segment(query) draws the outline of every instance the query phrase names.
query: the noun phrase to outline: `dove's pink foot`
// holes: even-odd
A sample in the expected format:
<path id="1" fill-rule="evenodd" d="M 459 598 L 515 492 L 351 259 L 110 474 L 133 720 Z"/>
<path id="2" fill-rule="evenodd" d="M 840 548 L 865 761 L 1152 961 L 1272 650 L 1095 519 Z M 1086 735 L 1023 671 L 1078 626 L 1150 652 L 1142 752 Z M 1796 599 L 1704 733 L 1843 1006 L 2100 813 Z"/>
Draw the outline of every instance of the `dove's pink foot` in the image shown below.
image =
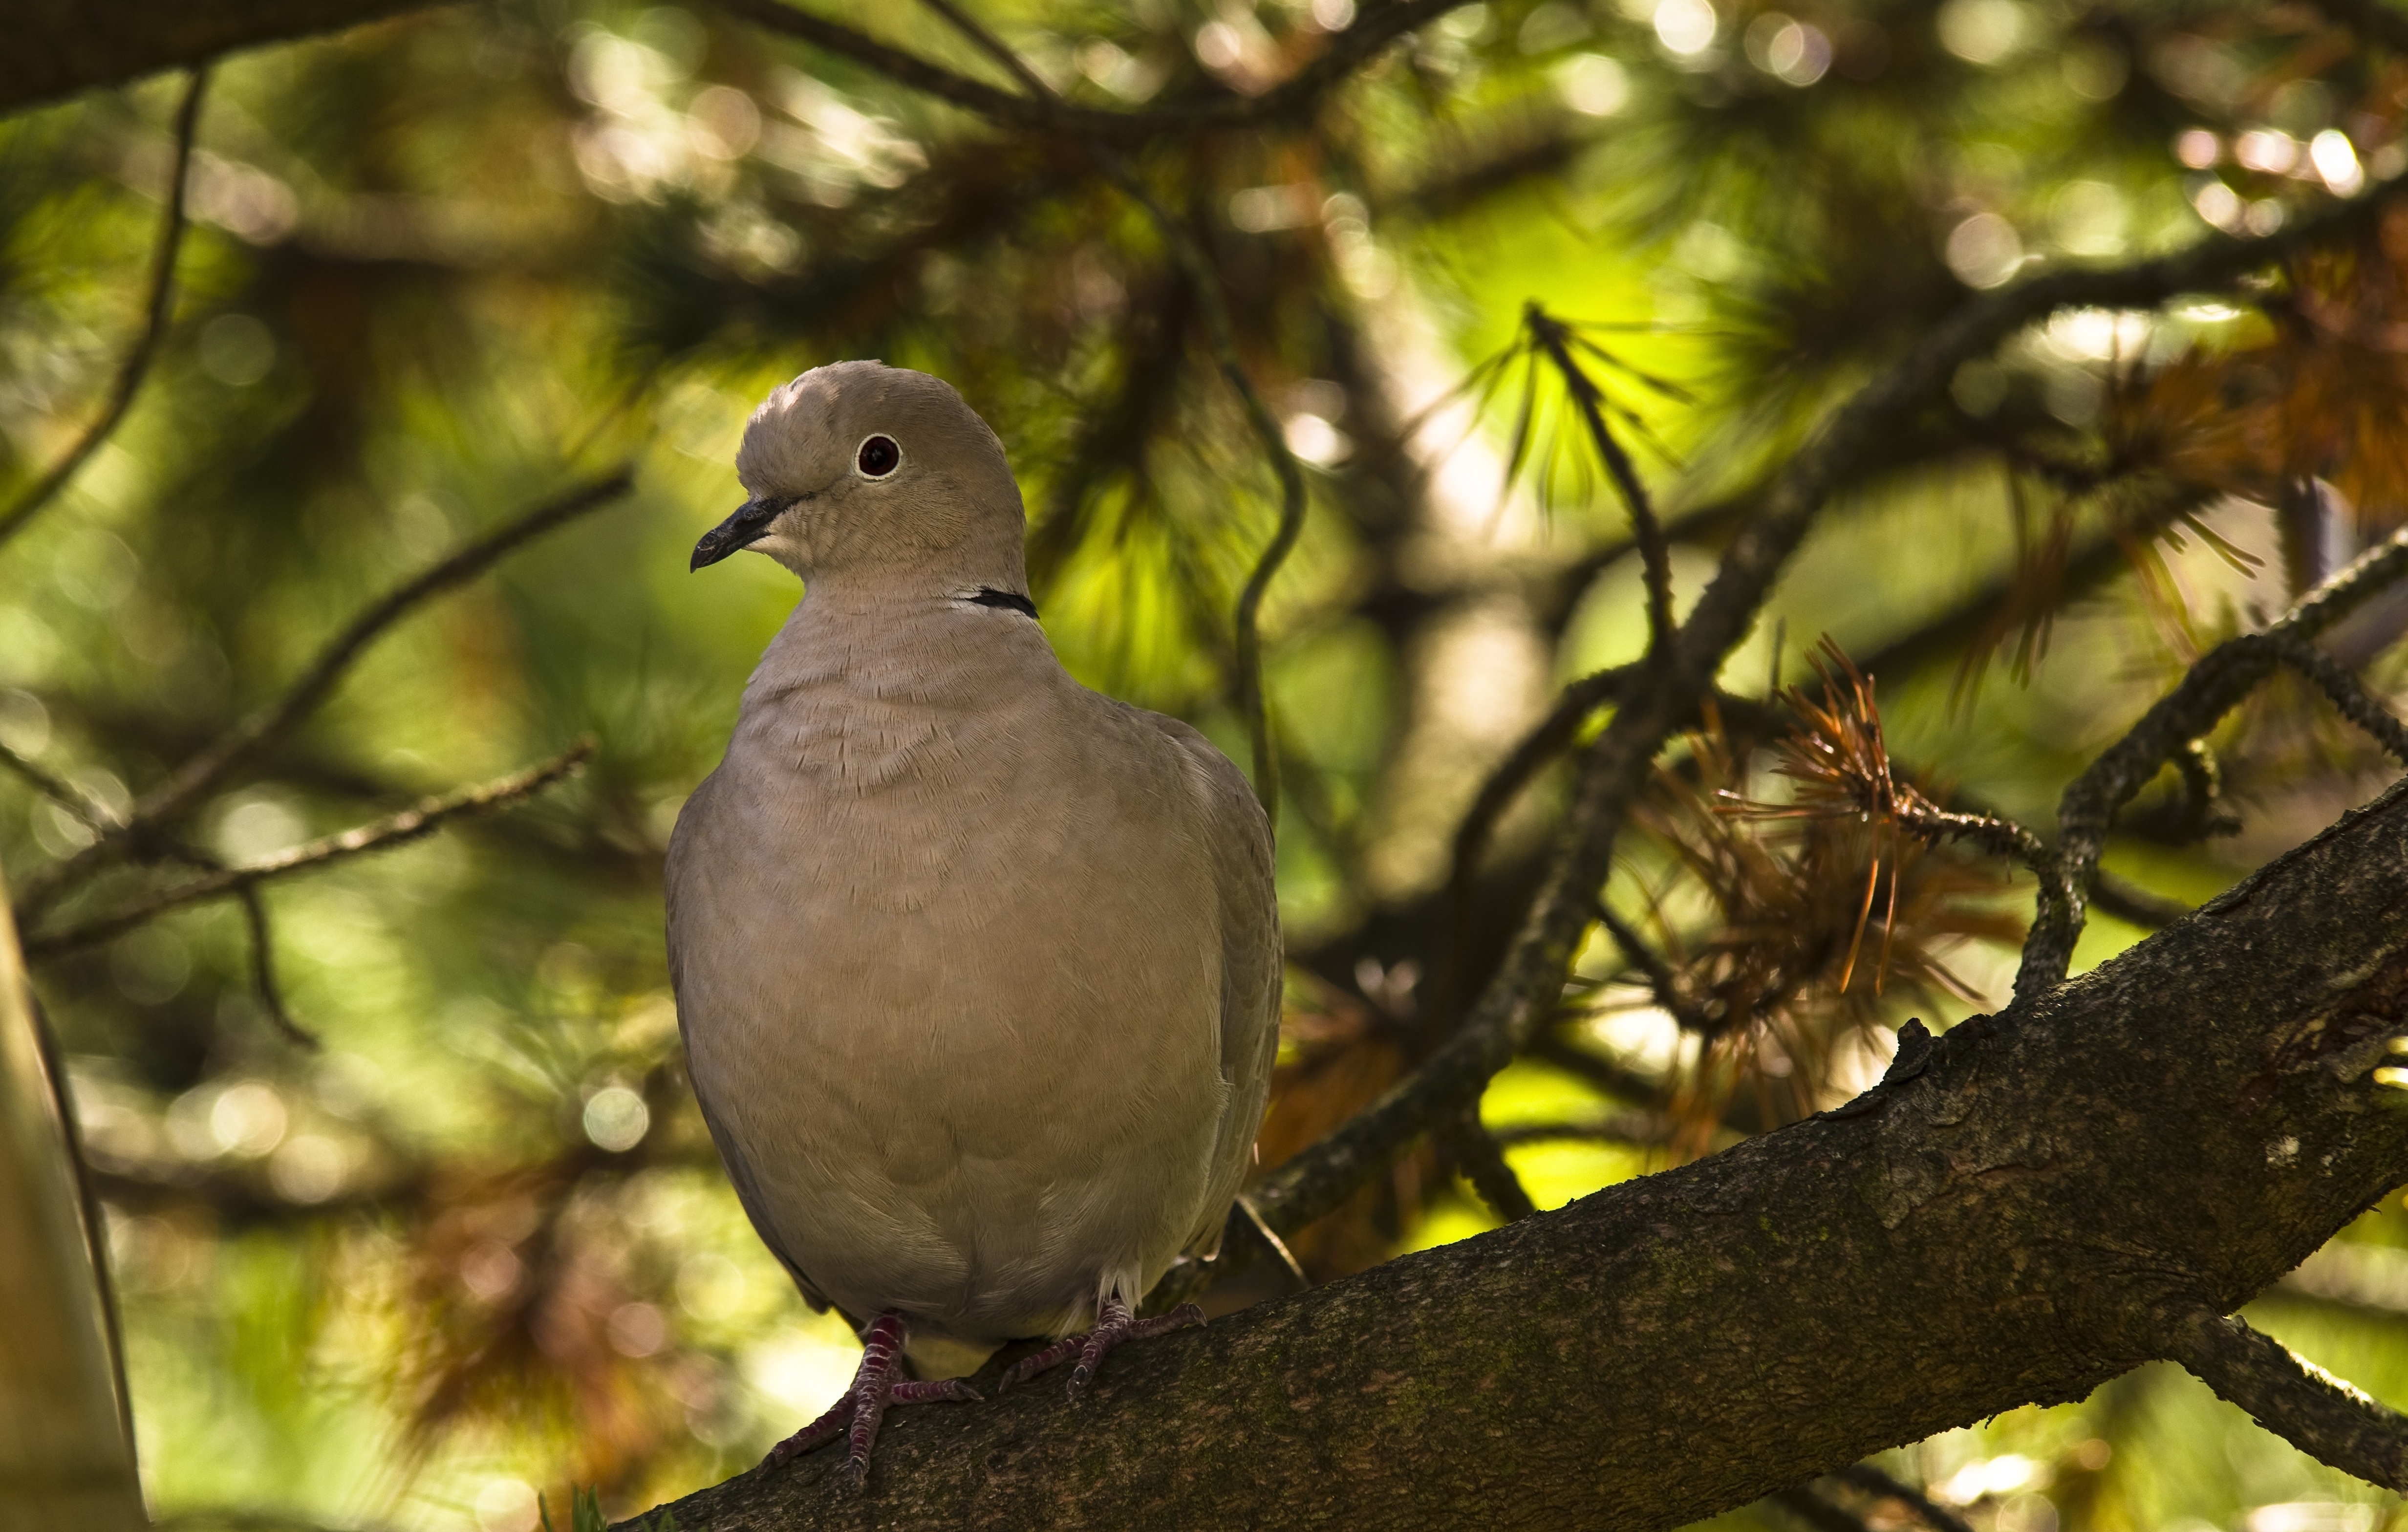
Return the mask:
<path id="1" fill-rule="evenodd" d="M 847 1470 L 856 1486 L 864 1482 L 871 1452 L 887 1406 L 945 1400 L 977 1401 L 982 1397 L 960 1379 L 923 1382 L 901 1380 L 900 1357 L 907 1321 L 901 1313 L 890 1310 L 876 1316 L 864 1336 L 864 1356 L 850 1388 L 820 1417 L 774 1447 L 766 1460 L 774 1467 L 816 1448 L 851 1427 Z"/>
<path id="2" fill-rule="evenodd" d="M 1092 1379 L 1105 1353 L 1125 1341 L 1146 1339 L 1206 1321 L 1200 1306 L 1185 1302 L 1169 1314 L 1145 1320 L 1136 1320 L 1117 1293 L 1104 1300 L 1096 1326 L 1083 1335 L 1066 1338 L 1015 1363 L 1003 1376 L 999 1392 L 1055 1367 L 1075 1353 L 1079 1358 L 1068 1385 L 1068 1395 L 1074 1398 Z"/>

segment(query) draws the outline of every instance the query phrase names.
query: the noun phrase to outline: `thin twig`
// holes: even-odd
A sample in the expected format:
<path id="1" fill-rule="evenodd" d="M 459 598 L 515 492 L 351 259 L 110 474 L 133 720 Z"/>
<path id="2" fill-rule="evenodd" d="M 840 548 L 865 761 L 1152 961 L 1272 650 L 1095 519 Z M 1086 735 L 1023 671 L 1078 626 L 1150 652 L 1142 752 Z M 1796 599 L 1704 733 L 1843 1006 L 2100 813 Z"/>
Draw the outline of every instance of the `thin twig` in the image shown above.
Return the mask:
<path id="1" fill-rule="evenodd" d="M 2149 930 L 2161 929 L 2195 912 L 2193 908 L 2180 901 L 2166 897 L 2102 870 L 2096 873 L 2089 901 L 2094 908 L 2127 923 Z"/>
<path id="2" fill-rule="evenodd" d="M 1475 1108 L 1463 1112 L 1441 1130 L 1440 1137 L 1460 1172 L 1492 1210 L 1505 1223 L 1516 1222 L 1539 1210 L 1504 1154 L 1502 1145 L 1480 1121 Z"/>
<path id="3" fill-rule="evenodd" d="M 1331 37 L 1322 52 L 1285 81 L 1257 95 L 1247 96 L 1225 90 L 1141 110 L 1098 108 L 1064 102 L 1052 93 L 1020 94 L 977 80 L 835 21 L 772 0 L 718 0 L 721 8 L 770 31 L 791 36 L 867 66 L 896 82 L 1010 126 L 1062 133 L 1103 143 L 1127 143 L 1161 134 L 1261 124 L 1301 118 L 1329 91 L 1406 33 L 1463 6 L 1471 0 L 1398 0 L 1365 7 L 1355 22 Z"/>
<path id="4" fill-rule="evenodd" d="M 1600 901 L 1597 912 L 1600 923 L 1624 955 L 1625 961 L 1645 977 L 1657 1006 L 1679 1023 L 1684 1031 L 1708 1036 L 1714 1030 L 1709 1021 L 1686 1002 L 1681 993 L 1678 977 L 1668 962 L 1648 944 L 1642 935 Z"/>
<path id="5" fill-rule="evenodd" d="M 1667 1114 L 1651 1112 L 1620 1112 L 1591 1121 L 1519 1124 L 1492 1130 L 1491 1135 L 1499 1145 L 1507 1148 L 1553 1143 L 1595 1143 L 1652 1149 L 1670 1142 L 1677 1125 Z"/>
<path id="6" fill-rule="evenodd" d="M 251 944 L 251 972 L 254 994 L 271 1023 L 290 1039 L 312 1051 L 322 1046 L 319 1038 L 294 1021 L 284 1004 L 275 972 L 273 940 L 264 896 L 254 883 L 244 883 L 236 890 L 243 909 Z"/>
<path id="7" fill-rule="evenodd" d="M 1189 230 L 1172 216 L 1118 150 L 1097 141 L 1088 150 L 1112 179 L 1146 211 L 1194 289 L 1215 359 L 1263 447 L 1281 487 L 1282 508 L 1278 526 L 1240 591 L 1234 615 L 1234 652 L 1239 707 L 1250 733 L 1255 792 L 1275 831 L 1279 821 L 1279 768 L 1262 681 L 1259 626 L 1260 609 L 1270 582 L 1300 537 L 1307 505 L 1303 473 L 1280 426 L 1254 388 L 1239 353 L 1234 327 L 1213 263 Z M 1008 46 L 949 0 L 923 1 L 982 50 L 1001 62 L 1036 99 L 1061 106 L 1054 91 Z"/>
<path id="8" fill-rule="evenodd" d="M 1973 1532 L 1964 1518 L 1931 1500 L 1924 1492 L 1901 1482 L 1870 1464 L 1858 1464 L 1830 1475 L 1864 1492 L 1900 1502 L 1935 1532 Z"/>
<path id="9" fill-rule="evenodd" d="M 0 516 L 0 544 L 17 533 L 58 494 L 123 419 L 165 337 L 173 306 L 175 272 L 179 247 L 188 222 L 186 212 L 190 165 L 194 154 L 198 114 L 210 67 L 205 63 L 193 69 L 174 122 L 176 150 L 165 213 L 153 260 L 144 328 L 121 365 L 105 411 L 51 469 Z"/>
<path id="10" fill-rule="evenodd" d="M 1616 666 L 1583 677 L 1567 685 L 1547 715 L 1529 730 L 1486 779 L 1458 825 L 1453 840 L 1448 893 L 1450 924 L 1458 924 L 1469 913 L 1480 861 L 1498 820 L 1539 772 L 1569 748 L 1584 722 L 1616 696 L 1635 672 L 1631 666 Z"/>
<path id="11" fill-rule="evenodd" d="M 592 753 L 596 744 L 589 736 L 556 758 L 516 774 L 444 796 L 431 797 L 396 814 L 250 863 L 227 868 L 152 895 L 109 914 L 58 931 L 29 936 L 22 946 L 29 961 L 50 958 L 105 941 L 170 910 L 205 899 L 240 894 L 260 882 L 396 845 L 433 832 L 446 821 L 499 810 L 535 794 L 577 769 Z"/>
<path id="12" fill-rule="evenodd" d="M 2372 737 L 2399 763 L 2408 766 L 2408 728 L 2372 695 L 2358 678 L 2318 646 L 2296 635 L 2286 634 L 2274 640 L 2281 661 L 2320 688 L 2344 717 Z"/>
<path id="13" fill-rule="evenodd" d="M 1279 792 L 1277 759 L 1263 686 L 1260 644 L 1260 610 L 1270 583 L 1300 537 L 1306 510 L 1306 488 L 1302 470 L 1277 422 L 1254 387 L 1239 355 L 1232 321 L 1214 269 L 1195 236 L 1167 210 L 1129 165 L 1112 154 L 1106 165 L 1127 193 L 1147 210 L 1194 286 L 1215 359 L 1268 458 L 1282 494 L 1278 524 L 1240 592 L 1234 613 L 1234 651 L 1239 705 L 1250 733 L 1255 787 L 1268 817 L 1277 826 Z"/>
<path id="14" fill-rule="evenodd" d="M 364 609 L 279 699 L 245 718 L 139 799 L 124 823 L 26 881 L 19 907 L 19 920 L 25 923 L 108 857 L 137 847 L 144 838 L 175 819 L 266 744 L 297 723 L 331 692 L 349 667 L 375 638 L 421 603 L 471 579 L 522 545 L 625 494 L 632 485 L 633 467 L 624 465 L 605 477 L 581 485 L 473 541 Z"/>
<path id="15" fill-rule="evenodd" d="M 1818 1532 L 1871 1532 L 1867 1524 L 1860 1518 L 1804 1484 L 1767 1496 L 1770 1502 Z"/>
<path id="16" fill-rule="evenodd" d="M 1610 431 L 1602 413 L 1600 391 L 1570 351 L 1570 331 L 1533 300 L 1526 304 L 1525 323 L 1534 340 L 1554 365 L 1581 413 L 1594 445 L 1622 495 L 1641 553 L 1647 593 L 1650 638 L 1648 656 L 1656 662 L 1669 655 L 1674 629 L 1669 551 L 1663 527 L 1632 463 Z"/>
<path id="17" fill-rule="evenodd" d="M 2188 748 L 2280 665 L 2299 666 L 2322 685 L 2338 668 L 2300 658 L 2300 647 L 2408 573 L 2408 530 L 2402 530 L 2327 580 L 2263 631 L 2229 639 L 2195 663 L 2178 684 L 2068 787 L 2060 802 L 2058 843 L 2043 872 L 2042 902 L 2014 984 L 2017 996 L 2041 993 L 2063 980 L 2084 923 L 2086 904 L 2114 814 L 2147 784 L 2168 760 L 2183 761 Z M 2364 708 L 2343 708 L 2389 749 L 2401 738 L 2398 722 L 2367 698 Z M 2342 671 L 2348 683 L 2336 702 L 2358 685 Z"/>
<path id="18" fill-rule="evenodd" d="M 0 741 L 0 766 L 11 771 L 72 814 L 79 822 L 99 834 L 118 827 L 118 821 L 104 804 L 84 790 L 50 773 L 6 743 Z"/>

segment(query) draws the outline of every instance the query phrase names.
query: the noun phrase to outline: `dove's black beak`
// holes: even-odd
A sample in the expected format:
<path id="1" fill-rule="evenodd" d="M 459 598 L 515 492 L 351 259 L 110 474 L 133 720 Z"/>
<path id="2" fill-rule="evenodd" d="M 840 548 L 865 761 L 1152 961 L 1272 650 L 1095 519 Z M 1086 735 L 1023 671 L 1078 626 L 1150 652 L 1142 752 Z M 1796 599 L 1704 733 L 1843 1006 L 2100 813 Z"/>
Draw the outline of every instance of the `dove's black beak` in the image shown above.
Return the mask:
<path id="1" fill-rule="evenodd" d="M 750 499 L 727 519 L 706 534 L 695 545 L 690 564 L 690 572 L 716 563 L 751 544 L 767 533 L 777 518 L 796 502 L 791 498 L 755 498 Z"/>

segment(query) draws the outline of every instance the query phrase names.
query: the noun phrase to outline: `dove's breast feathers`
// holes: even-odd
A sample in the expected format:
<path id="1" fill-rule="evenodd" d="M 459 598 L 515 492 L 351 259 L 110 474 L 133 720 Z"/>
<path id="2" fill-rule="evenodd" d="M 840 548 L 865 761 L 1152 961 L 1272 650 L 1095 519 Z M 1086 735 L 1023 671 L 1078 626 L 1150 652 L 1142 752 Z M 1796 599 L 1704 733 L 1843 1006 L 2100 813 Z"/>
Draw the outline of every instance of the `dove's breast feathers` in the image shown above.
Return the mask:
<path id="1" fill-rule="evenodd" d="M 1280 968 L 1268 828 L 1237 768 L 1191 728 L 1087 692 L 1062 671 L 1035 623 L 1013 611 L 944 601 L 854 609 L 808 597 L 752 678 L 726 760 L 688 802 L 671 844 L 668 876 L 671 963 L 694 1081 L 738 1187 L 765 1238 L 810 1288 L 857 1316 L 894 1307 L 914 1315 L 915 1351 L 948 1338 L 979 1345 L 1083 1324 L 1100 1283 L 1140 1294 L 1180 1252 L 1215 1236 L 1253 1145 L 1275 1045 Z"/>

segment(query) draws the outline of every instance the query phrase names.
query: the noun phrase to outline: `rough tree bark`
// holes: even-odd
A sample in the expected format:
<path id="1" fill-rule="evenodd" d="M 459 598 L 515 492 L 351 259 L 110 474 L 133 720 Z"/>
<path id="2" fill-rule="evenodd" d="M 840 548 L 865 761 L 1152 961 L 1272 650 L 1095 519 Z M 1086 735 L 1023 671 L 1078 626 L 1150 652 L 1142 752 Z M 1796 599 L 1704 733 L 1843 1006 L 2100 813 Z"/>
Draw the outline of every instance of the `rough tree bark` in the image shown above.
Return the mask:
<path id="1" fill-rule="evenodd" d="M 1625 1183 L 1486 1235 L 1120 1353 L 1079 1405 L 1043 1383 L 979 1405 L 915 1407 L 891 1416 L 865 1492 L 845 1485 L 837 1452 L 748 1474 L 673 1504 L 680 1529 L 954 1526 L 1555 1525 L 1639 1529 L 1674 1526 L 1922 1437 L 2021 1405 L 2075 1400 L 2143 1360 L 2174 1357 L 2310 1451 L 2407 1488 L 2401 1421 L 2319 1381 L 2254 1331 L 2219 1322 L 2408 1176 L 2408 1095 L 2373 1079 L 2393 1038 L 2408 1032 L 2408 787 L 2398 788 L 2097 972 L 1902 1052 L 1887 1081 L 1853 1104 L 1685 1167 Z"/>

